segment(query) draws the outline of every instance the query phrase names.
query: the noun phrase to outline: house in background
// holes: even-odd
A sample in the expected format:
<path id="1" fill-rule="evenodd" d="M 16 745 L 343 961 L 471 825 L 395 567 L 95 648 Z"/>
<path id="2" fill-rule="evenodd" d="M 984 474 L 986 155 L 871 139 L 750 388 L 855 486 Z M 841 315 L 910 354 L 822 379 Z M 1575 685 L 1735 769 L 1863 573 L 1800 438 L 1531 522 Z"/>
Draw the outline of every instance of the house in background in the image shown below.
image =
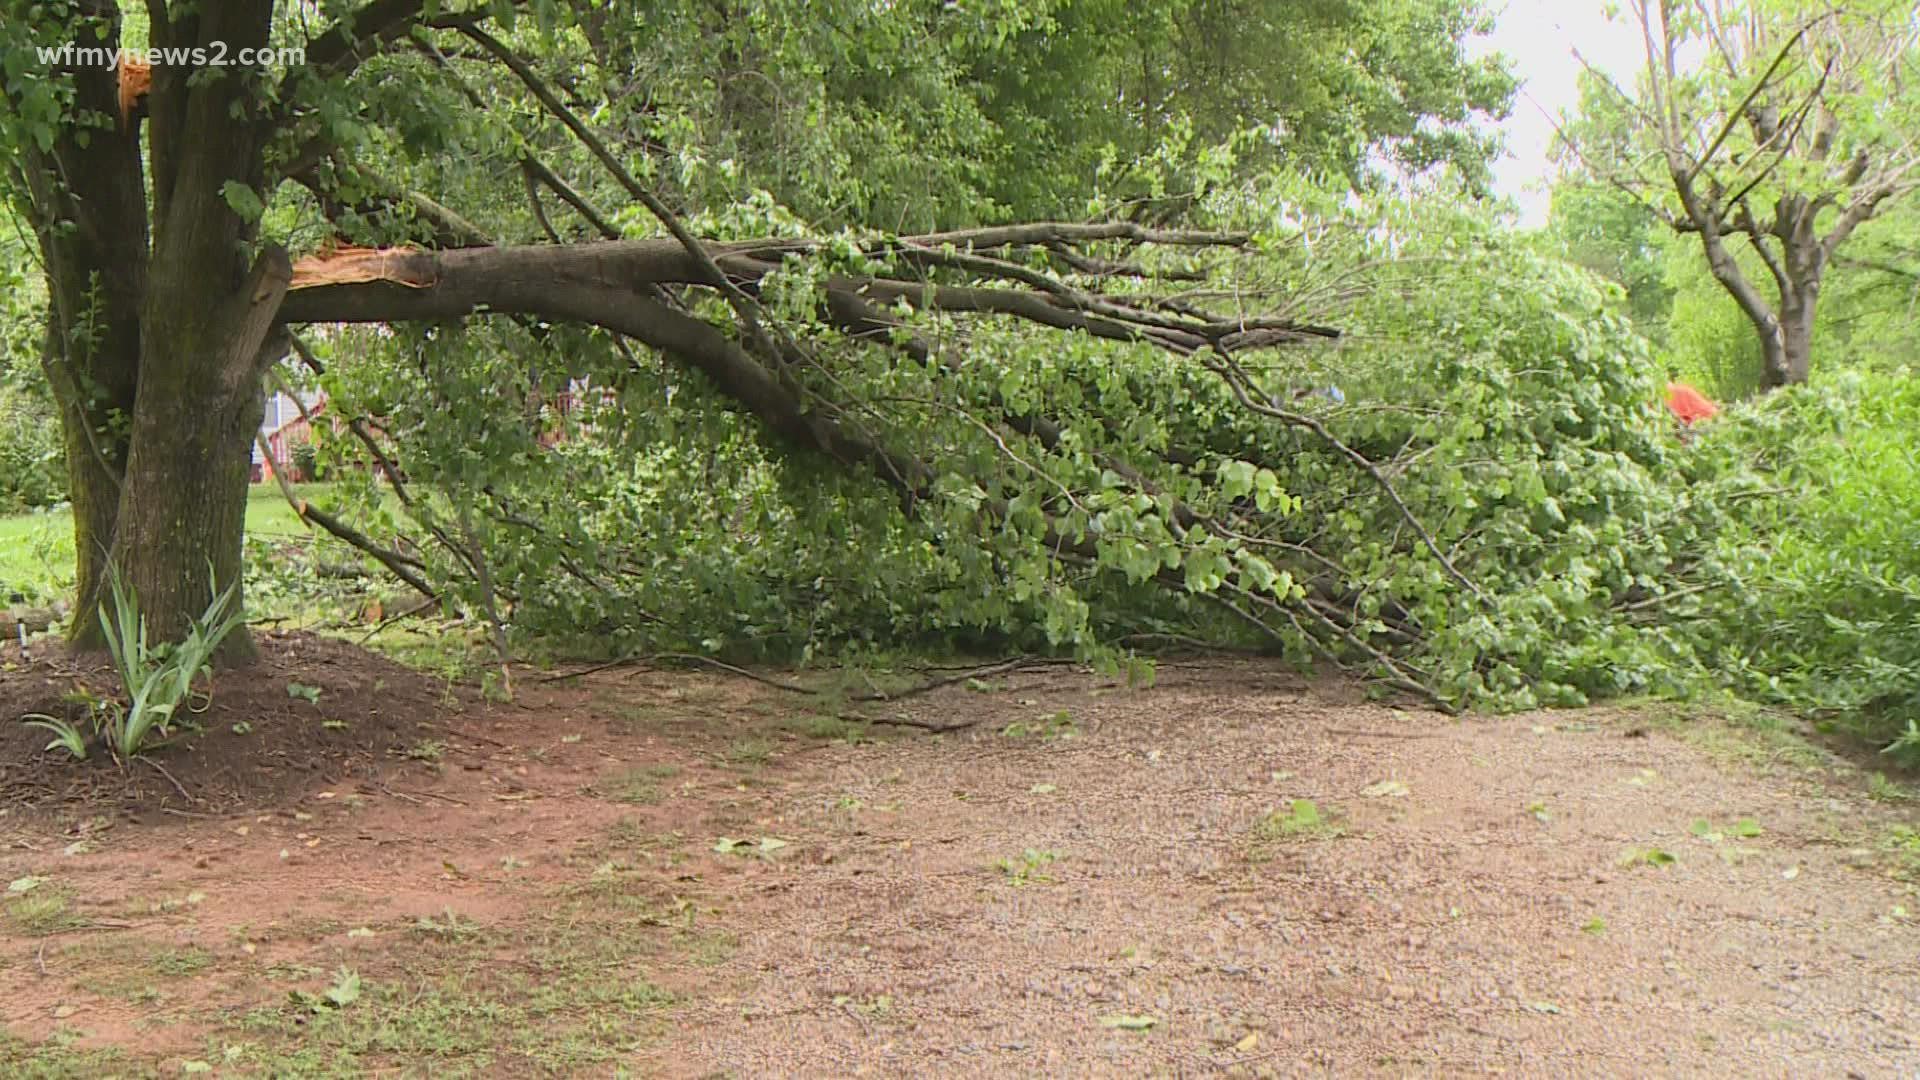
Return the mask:
<path id="1" fill-rule="evenodd" d="M 277 473 L 294 480 L 304 480 L 293 460 L 295 447 L 312 440 L 308 421 L 301 411 L 303 406 L 308 416 L 318 416 L 326 407 L 326 394 L 316 391 L 303 394 L 298 401 L 278 391 L 268 397 L 260 431 L 272 456 L 263 455 L 258 441 L 253 448 L 251 479 L 258 484 Z"/>

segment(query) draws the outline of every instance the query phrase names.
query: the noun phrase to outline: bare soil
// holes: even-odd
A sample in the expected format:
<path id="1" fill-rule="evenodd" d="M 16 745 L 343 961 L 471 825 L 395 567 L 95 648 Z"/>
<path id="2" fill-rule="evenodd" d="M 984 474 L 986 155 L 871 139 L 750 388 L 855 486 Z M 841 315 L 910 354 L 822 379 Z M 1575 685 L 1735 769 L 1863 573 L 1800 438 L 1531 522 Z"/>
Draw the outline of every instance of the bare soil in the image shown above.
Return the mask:
<path id="1" fill-rule="evenodd" d="M 146 806 L 175 810 L 129 821 L 99 771 L 83 786 L 10 744 L 0 867 L 0 1071 L 8 1075 L 217 1075 L 1072 1076 L 1208 1075 L 1911 1076 L 1920 1068 L 1920 906 L 1907 879 L 1920 860 L 1903 803 L 1870 800 L 1853 768 L 1797 741 L 1716 721 L 1604 710 L 1453 720 L 1257 664 L 1164 665 L 1154 688 L 1133 690 L 1067 669 L 1022 673 L 884 705 L 880 714 L 967 729 L 941 736 L 836 721 L 816 701 L 722 674 L 619 669 L 556 685 L 522 672 L 514 703 L 486 703 L 339 646 L 289 638 L 300 657 L 222 681 L 216 703 L 253 702 L 252 735 L 167 759 L 174 783 L 145 784 Z M 285 679 L 322 686 L 321 713 L 352 718 L 349 743 L 286 703 Z M 0 706 L 18 707 L 27 672 L 0 676 Z"/>

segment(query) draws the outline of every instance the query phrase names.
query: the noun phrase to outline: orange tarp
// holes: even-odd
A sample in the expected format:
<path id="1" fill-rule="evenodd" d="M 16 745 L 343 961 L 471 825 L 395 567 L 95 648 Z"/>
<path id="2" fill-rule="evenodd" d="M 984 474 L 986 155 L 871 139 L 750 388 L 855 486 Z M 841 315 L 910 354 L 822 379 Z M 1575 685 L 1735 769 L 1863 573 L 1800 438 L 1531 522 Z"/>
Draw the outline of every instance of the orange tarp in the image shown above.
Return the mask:
<path id="1" fill-rule="evenodd" d="M 1666 403 L 1668 408 L 1682 424 L 1690 426 L 1699 421 L 1713 417 L 1719 410 L 1715 404 L 1697 389 L 1682 382 L 1670 382 L 1666 388 Z"/>

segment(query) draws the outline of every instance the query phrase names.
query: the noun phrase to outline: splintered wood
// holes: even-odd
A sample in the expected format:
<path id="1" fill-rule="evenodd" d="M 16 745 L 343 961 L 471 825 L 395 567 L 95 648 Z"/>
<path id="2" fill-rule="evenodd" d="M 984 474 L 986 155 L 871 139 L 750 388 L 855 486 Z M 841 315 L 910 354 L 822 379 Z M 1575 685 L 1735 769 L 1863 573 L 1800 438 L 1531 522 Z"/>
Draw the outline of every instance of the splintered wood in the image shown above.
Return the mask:
<path id="1" fill-rule="evenodd" d="M 426 288 L 436 284 L 437 276 L 430 258 L 417 249 L 408 247 L 376 248 L 343 246 L 328 248 L 294 263 L 291 289 L 381 281 L 412 288 Z"/>

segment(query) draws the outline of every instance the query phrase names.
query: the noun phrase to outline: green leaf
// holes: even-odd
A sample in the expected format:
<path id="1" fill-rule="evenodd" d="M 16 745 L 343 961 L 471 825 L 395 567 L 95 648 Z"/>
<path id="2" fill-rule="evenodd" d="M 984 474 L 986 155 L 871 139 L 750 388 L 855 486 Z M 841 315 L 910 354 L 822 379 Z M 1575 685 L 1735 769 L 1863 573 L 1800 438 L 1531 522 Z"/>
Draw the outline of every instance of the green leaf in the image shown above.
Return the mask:
<path id="1" fill-rule="evenodd" d="M 265 205 L 257 194 L 250 188 L 236 181 L 227 181 L 220 189 L 221 196 L 231 209 L 246 222 L 256 222 L 265 214 Z"/>
<path id="2" fill-rule="evenodd" d="M 336 982 L 324 992 L 324 999 L 335 1008 L 342 1008 L 356 1002 L 361 997 L 361 980 L 357 973 L 349 969 L 343 967 L 336 972 Z"/>

